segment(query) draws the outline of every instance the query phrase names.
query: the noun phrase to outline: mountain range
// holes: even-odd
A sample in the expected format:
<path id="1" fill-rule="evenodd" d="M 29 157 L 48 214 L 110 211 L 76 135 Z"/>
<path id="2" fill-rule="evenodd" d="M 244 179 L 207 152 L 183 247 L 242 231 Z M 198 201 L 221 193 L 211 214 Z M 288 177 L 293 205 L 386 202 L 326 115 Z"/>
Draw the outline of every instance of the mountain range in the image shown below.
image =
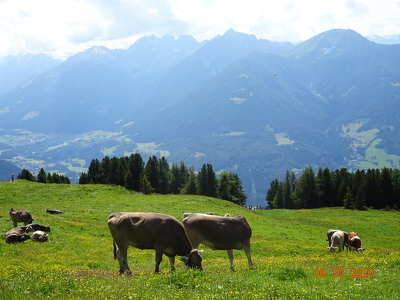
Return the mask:
<path id="1" fill-rule="evenodd" d="M 183 161 L 198 168 L 205 162 L 211 162 L 217 170 L 226 170 L 238 172 L 244 183 L 249 205 L 263 205 L 266 191 L 272 178 L 281 176 L 286 169 L 299 170 L 307 166 L 337 168 L 355 168 L 400 167 L 400 68 L 400 45 L 385 45 L 372 42 L 354 31 L 337 29 L 322 33 L 296 45 L 259 39 L 254 36 L 229 30 L 225 34 L 201 43 L 189 36 L 144 37 L 125 50 L 112 50 L 102 47 L 93 47 L 49 68 L 45 68 L 30 81 L 13 88 L 0 87 L 0 134 L 0 158 L 21 167 L 63 172 L 75 180 L 93 158 L 139 152 L 145 155 L 164 155 L 171 161 Z"/>

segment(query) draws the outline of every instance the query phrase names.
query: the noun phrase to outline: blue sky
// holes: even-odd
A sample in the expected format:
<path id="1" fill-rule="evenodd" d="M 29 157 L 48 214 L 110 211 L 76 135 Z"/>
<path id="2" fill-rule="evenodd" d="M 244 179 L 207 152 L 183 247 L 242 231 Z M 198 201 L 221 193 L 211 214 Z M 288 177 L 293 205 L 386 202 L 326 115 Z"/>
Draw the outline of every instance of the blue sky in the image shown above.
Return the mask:
<path id="1" fill-rule="evenodd" d="M 104 45 L 110 48 L 121 48 L 128 47 L 139 37 L 150 34 L 161 35 L 170 34 L 174 35 L 189 34 L 200 40 L 208 39 L 223 33 L 230 28 L 243 32 L 255 34 L 259 37 L 274 40 L 300 41 L 326 30 L 334 28 L 348 28 L 353 29 L 364 35 L 393 35 L 400 34 L 400 0 L 256 0 L 237 1 L 233 0 L 26 0 L 0 0 L 0 56 L 28 52 L 38 53 L 42 52 L 64 57 L 94 45 Z"/>

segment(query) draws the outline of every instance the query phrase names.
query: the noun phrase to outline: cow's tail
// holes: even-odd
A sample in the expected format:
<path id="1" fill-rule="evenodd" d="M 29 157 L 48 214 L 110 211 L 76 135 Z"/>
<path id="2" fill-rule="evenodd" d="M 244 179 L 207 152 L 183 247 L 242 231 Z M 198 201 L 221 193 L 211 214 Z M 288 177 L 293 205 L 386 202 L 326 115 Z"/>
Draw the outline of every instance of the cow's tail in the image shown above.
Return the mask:
<path id="1" fill-rule="evenodd" d="M 117 259 L 117 247 L 115 242 L 113 239 L 113 251 L 114 259 Z"/>

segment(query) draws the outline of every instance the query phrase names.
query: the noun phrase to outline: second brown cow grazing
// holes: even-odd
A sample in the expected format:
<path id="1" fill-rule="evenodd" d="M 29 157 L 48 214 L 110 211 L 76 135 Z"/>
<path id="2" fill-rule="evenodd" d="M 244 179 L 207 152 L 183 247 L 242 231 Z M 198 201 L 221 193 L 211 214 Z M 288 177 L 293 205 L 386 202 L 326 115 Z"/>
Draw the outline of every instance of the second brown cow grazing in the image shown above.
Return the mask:
<path id="1" fill-rule="evenodd" d="M 159 213 L 123 212 L 109 215 L 108 226 L 113 238 L 114 254 L 114 258 L 118 259 L 120 267 L 120 274 L 126 273 L 131 274 L 128 264 L 127 257 L 127 250 L 130 245 L 139 249 L 155 249 L 156 255 L 156 259 L 155 272 L 159 272 L 159 267 L 164 253 L 170 260 L 171 271 L 175 270 L 174 264 L 176 255 L 181 256 L 184 262 L 187 267 L 202 269 L 201 263 L 203 259 L 199 256 L 200 251 L 193 248 L 186 234 L 185 228 L 178 220 L 173 217 Z"/>
<path id="2" fill-rule="evenodd" d="M 228 217 L 203 214 L 193 214 L 184 218 L 182 222 L 185 227 L 189 238 L 194 248 L 196 248 L 202 243 L 215 250 L 225 250 L 227 251 L 230 263 L 230 269 L 234 272 L 233 255 L 233 249 L 244 249 L 248 260 L 249 268 L 253 265 L 250 252 L 250 240 L 252 233 L 251 229 L 245 218 L 241 216 Z"/>
<path id="3" fill-rule="evenodd" d="M 31 214 L 28 211 L 24 210 L 14 210 L 12 207 L 9 212 L 10 217 L 14 227 L 18 226 L 18 222 L 22 222 L 25 224 L 23 225 L 31 224 L 33 221 Z"/>

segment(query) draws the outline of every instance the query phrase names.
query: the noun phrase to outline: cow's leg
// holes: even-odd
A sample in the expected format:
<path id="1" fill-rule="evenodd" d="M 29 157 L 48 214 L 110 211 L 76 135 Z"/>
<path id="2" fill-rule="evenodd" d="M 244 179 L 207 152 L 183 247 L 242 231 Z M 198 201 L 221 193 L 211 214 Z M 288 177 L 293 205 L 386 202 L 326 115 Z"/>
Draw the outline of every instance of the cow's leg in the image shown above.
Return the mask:
<path id="1" fill-rule="evenodd" d="M 233 271 L 235 271 L 233 260 L 233 250 L 231 249 L 229 250 L 227 250 L 229 260 L 230 264 L 230 267 L 231 271 L 235 272 Z"/>
<path id="2" fill-rule="evenodd" d="M 155 273 L 159 273 L 160 272 L 159 267 L 160 264 L 162 260 L 163 251 L 160 249 L 156 249 L 155 262 Z"/>
<path id="3" fill-rule="evenodd" d="M 13 227 L 17 227 L 17 222 L 13 219 L 12 218 L 13 226 Z"/>
<path id="4" fill-rule="evenodd" d="M 250 245 L 250 241 L 248 241 L 244 243 L 243 247 L 248 260 L 248 264 L 250 268 L 254 266 L 251 256 Z"/>
<path id="5" fill-rule="evenodd" d="M 170 268 L 171 272 L 174 272 L 175 270 L 175 265 L 174 267 L 175 261 L 175 256 L 169 256 Z"/>
<path id="6" fill-rule="evenodd" d="M 128 265 L 127 256 L 127 246 L 124 246 L 118 245 L 117 253 L 117 257 L 119 262 L 120 268 L 119 273 L 122 274 L 126 271 L 127 275 L 131 275 L 131 272 Z"/>

